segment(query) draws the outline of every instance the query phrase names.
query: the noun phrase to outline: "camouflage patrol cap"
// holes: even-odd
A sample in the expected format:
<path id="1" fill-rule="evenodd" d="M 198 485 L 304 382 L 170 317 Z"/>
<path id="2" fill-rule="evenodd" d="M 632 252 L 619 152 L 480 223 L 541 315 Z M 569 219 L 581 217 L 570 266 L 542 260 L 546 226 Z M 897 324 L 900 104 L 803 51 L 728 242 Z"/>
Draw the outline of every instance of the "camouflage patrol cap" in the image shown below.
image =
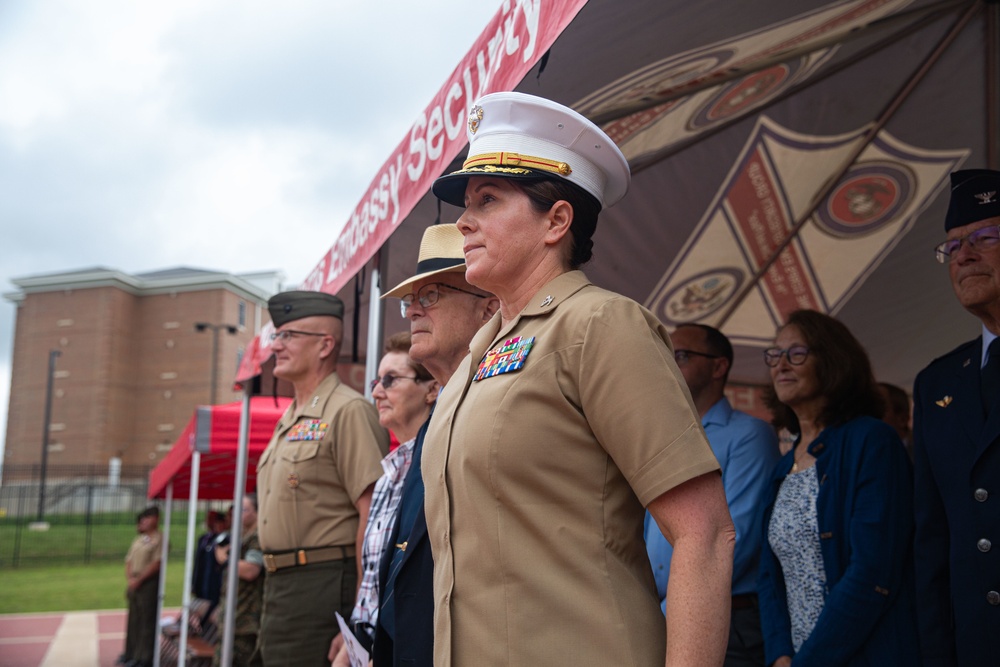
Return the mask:
<path id="1" fill-rule="evenodd" d="M 341 299 L 334 295 L 315 291 L 290 291 L 277 294 L 268 300 L 268 309 L 273 323 L 276 328 L 293 321 L 308 317 L 319 316 L 330 316 L 343 320 L 344 305 Z"/>
<path id="2" fill-rule="evenodd" d="M 945 222 L 945 231 L 991 218 L 1000 217 L 1000 171 L 985 169 L 971 169 L 952 172 L 951 177 L 951 196 Z"/>

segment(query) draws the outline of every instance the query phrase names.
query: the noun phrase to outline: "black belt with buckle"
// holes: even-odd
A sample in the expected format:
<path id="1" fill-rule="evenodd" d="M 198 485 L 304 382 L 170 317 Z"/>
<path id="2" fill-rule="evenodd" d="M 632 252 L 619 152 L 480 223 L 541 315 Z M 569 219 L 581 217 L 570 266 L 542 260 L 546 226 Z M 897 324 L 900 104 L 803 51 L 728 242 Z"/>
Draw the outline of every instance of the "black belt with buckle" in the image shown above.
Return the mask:
<path id="1" fill-rule="evenodd" d="M 333 546 L 331 547 L 323 547 L 293 550 L 277 553 L 264 554 L 263 557 L 265 570 L 270 573 L 287 568 L 350 558 L 355 556 L 355 546 Z"/>

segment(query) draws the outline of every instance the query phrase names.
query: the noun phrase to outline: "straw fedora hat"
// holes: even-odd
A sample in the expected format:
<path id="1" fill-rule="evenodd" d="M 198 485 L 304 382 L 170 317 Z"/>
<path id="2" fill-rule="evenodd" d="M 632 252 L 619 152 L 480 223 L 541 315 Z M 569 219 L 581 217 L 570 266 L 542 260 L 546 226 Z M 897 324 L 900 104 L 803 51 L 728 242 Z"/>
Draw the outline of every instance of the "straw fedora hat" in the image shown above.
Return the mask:
<path id="1" fill-rule="evenodd" d="M 410 286 L 416 282 L 428 277 L 445 273 L 464 273 L 466 269 L 465 259 L 463 250 L 464 238 L 456 224 L 440 224 L 428 227 L 424 232 L 419 250 L 417 267 L 415 275 L 404 281 L 382 296 L 382 298 L 395 297 L 400 298 L 411 292 Z"/>

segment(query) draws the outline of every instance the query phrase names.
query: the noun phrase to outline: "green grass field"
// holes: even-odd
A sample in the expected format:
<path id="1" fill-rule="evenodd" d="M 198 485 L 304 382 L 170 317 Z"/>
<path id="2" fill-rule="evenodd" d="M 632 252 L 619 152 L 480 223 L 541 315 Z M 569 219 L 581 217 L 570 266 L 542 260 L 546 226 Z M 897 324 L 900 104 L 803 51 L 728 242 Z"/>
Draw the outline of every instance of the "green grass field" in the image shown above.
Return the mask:
<path id="1" fill-rule="evenodd" d="M 113 609 L 122 609 L 126 608 L 124 566 L 123 559 L 113 563 L 105 562 L 87 565 L 20 568 L 0 568 L 0 613 L 17 613 Z M 182 557 L 168 561 L 164 607 L 179 607 L 181 603 L 184 562 Z"/>
<path id="2" fill-rule="evenodd" d="M 0 520 L 0 572 L 12 567 L 16 568 L 61 565 L 85 565 L 97 562 L 121 562 L 136 534 L 134 516 L 98 515 L 89 525 L 83 522 L 81 516 L 51 516 L 49 531 L 30 531 L 26 520 Z M 170 549 L 171 558 L 183 559 L 186 531 L 186 515 L 177 513 L 171 522 Z M 199 516 L 198 533 L 204 530 L 204 520 Z"/>
<path id="3" fill-rule="evenodd" d="M 96 515 L 89 525 L 78 516 L 59 516 L 47 517 L 51 525 L 48 531 L 29 531 L 26 520 L 16 521 L 11 518 L 0 520 L 0 613 L 21 613 L 125 608 L 124 556 L 136 535 L 133 515 L 106 515 Z M 186 514 L 175 513 L 172 521 L 164 607 L 178 607 L 181 603 L 186 533 Z M 199 515 L 199 534 L 203 529 L 203 518 Z"/>

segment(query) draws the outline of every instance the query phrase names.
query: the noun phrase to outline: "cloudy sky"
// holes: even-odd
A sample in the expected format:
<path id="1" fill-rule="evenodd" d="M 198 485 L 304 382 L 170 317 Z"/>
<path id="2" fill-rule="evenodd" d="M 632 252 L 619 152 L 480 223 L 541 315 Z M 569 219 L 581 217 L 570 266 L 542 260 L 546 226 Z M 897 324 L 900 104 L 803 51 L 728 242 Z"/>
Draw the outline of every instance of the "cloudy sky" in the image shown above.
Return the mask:
<path id="1" fill-rule="evenodd" d="M 501 0 L 319 0 L 172 0 L 163 4 L 130 0 L 2 0 L 0 10 L 0 293 L 15 290 L 9 279 L 97 266 L 134 273 L 180 265 L 231 272 L 282 270 L 289 284 L 302 280 L 329 247 L 378 169 L 501 5 Z M 0 300 L 0 439 L 5 438 L 14 307 Z"/>

